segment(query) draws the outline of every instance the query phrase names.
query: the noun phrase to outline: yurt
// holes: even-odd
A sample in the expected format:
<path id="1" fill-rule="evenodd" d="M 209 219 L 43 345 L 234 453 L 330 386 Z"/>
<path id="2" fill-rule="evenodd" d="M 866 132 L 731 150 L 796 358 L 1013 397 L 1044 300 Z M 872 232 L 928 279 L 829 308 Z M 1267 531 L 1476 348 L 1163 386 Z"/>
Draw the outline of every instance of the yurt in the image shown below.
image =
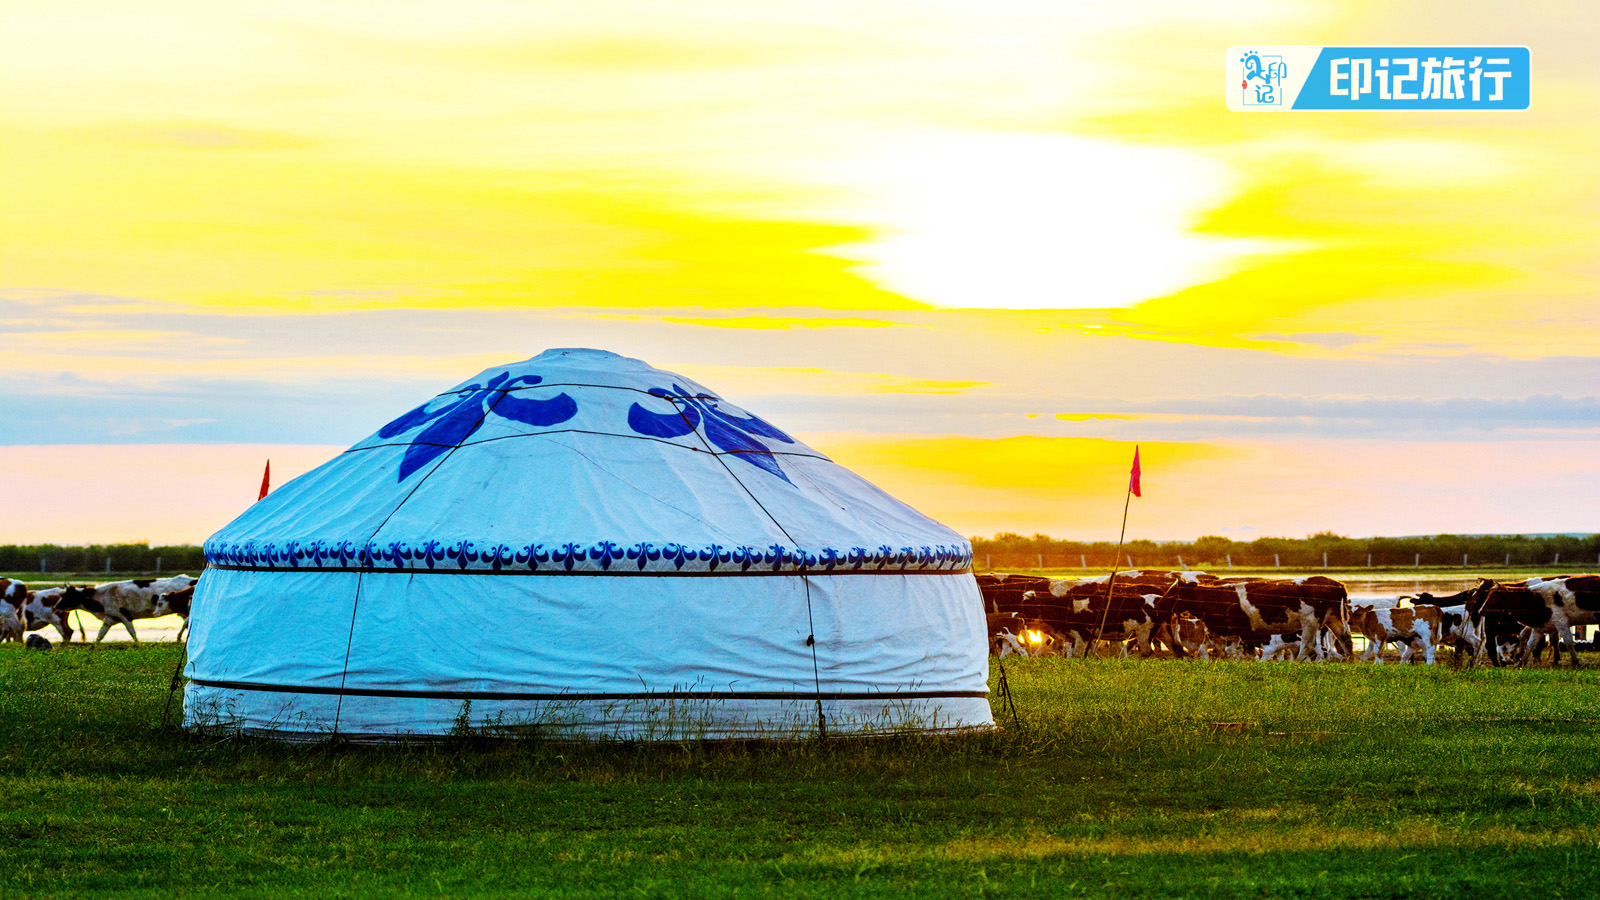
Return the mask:
<path id="1" fill-rule="evenodd" d="M 764 421 L 690 379 L 599 349 L 556 349 L 519 363 L 489 369 L 396 418 L 340 455 L 265 497 L 210 538 L 204 548 L 208 565 L 192 603 L 185 724 L 291 739 L 397 740 L 468 732 L 632 740 L 803 737 L 991 728 L 984 617 L 966 540 Z"/>

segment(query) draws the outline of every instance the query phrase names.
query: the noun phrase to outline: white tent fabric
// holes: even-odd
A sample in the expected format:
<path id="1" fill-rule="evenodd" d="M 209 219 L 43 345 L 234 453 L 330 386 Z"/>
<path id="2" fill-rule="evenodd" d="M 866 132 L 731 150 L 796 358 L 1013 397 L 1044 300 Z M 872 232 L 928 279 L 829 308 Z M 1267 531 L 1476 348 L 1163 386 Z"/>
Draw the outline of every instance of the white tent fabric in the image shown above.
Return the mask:
<path id="1" fill-rule="evenodd" d="M 185 722 L 292 738 L 337 734 L 359 740 L 447 734 L 461 727 L 623 739 L 782 737 L 909 730 L 946 731 L 991 728 L 984 618 L 967 541 L 786 434 L 687 379 L 605 351 L 567 348 L 487 371 L 408 412 L 326 464 L 282 486 L 211 537 L 191 619 Z"/>

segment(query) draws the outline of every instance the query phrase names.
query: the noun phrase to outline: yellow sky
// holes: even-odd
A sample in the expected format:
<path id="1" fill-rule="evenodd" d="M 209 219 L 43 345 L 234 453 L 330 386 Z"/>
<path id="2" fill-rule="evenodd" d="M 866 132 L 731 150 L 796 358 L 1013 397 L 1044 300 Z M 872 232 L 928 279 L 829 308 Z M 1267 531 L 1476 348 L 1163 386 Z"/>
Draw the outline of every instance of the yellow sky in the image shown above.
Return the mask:
<path id="1" fill-rule="evenodd" d="M 1060 533 L 1087 533 L 1066 497 L 1088 497 L 1070 441 L 1170 442 L 1173 458 L 1241 480 L 1266 453 L 1337 459 L 1314 440 L 1445 441 L 1495 457 L 1514 442 L 1576 466 L 1596 450 L 1595 383 L 1600 383 L 1599 75 L 1591 53 L 1600 25 L 1591 4 L 1255 2 L 1001 3 L 432 3 L 116 4 L 88 1 L 0 5 L 0 375 L 13 385 L 0 410 L 12 444 L 348 444 L 365 434 L 331 409 L 336 399 L 381 397 L 398 408 L 487 365 L 565 343 L 595 344 L 683 370 L 803 433 L 856 435 L 843 444 L 869 477 L 925 468 L 938 481 L 980 441 L 1032 440 L 1064 453 L 1046 502 L 1015 460 L 1016 484 L 949 480 L 949 519 L 969 533 L 1011 516 Z M 1223 48 L 1249 40 L 1316 44 L 1488 42 L 1529 45 L 1534 61 L 1533 109 L 1524 113 L 1229 114 L 1216 90 Z M 1255 527 L 1316 530 L 1367 502 L 1351 478 L 1313 504 Z M 1173 515 L 1158 527 L 1207 530 L 1197 517 Z M 1419 527 L 1375 513 L 1369 530 Z"/>

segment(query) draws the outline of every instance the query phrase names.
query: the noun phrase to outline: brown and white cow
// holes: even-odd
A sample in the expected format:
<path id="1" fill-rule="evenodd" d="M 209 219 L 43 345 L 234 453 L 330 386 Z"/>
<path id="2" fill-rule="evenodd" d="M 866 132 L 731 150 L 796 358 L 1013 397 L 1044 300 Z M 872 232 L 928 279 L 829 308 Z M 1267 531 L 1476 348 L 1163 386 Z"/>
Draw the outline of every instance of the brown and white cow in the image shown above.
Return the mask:
<path id="1" fill-rule="evenodd" d="M 1045 577 L 997 573 L 993 574 L 985 573 L 976 576 L 976 580 L 982 594 L 986 613 L 1024 615 L 1024 596 L 1030 592 L 1048 589 L 1053 580 Z"/>
<path id="2" fill-rule="evenodd" d="M 58 613 L 80 608 L 101 619 L 102 626 L 95 640 L 101 642 L 114 624 L 121 623 L 136 643 L 138 637 L 132 624 L 133 620 L 154 617 L 157 600 L 166 595 L 194 586 L 199 579 L 184 575 L 160 579 L 140 579 L 102 584 L 89 588 L 67 587 L 54 607 Z"/>
<path id="3" fill-rule="evenodd" d="M 1203 621 L 1187 614 L 1183 614 L 1160 623 L 1152 634 L 1151 641 L 1171 648 L 1175 657 L 1193 656 L 1206 661 L 1218 647 Z"/>
<path id="4" fill-rule="evenodd" d="M 1474 618 L 1465 604 L 1449 606 L 1439 606 L 1434 604 L 1414 603 L 1415 608 L 1431 606 L 1439 611 L 1439 630 L 1434 637 L 1435 646 L 1451 646 L 1456 652 L 1456 662 L 1471 661 L 1477 657 L 1481 644 L 1481 635 Z"/>
<path id="5" fill-rule="evenodd" d="M 0 578 L 0 642 L 10 640 L 18 642 L 23 640 L 24 625 L 23 612 L 28 592 L 25 583 L 11 579 Z"/>
<path id="6" fill-rule="evenodd" d="M 1346 625 L 1348 605 L 1344 584 L 1320 575 L 1290 579 L 1180 579 L 1158 604 L 1158 617 L 1164 621 L 1183 612 L 1204 620 L 1212 635 L 1241 640 L 1250 656 L 1272 636 L 1298 631 L 1302 637 L 1296 659 L 1322 658 L 1317 633 L 1325 628 L 1332 632 L 1336 646 L 1349 656 L 1349 631 Z"/>
<path id="7" fill-rule="evenodd" d="M 1168 590 L 1179 580 L 1179 573 L 1129 570 L 1115 575 L 1084 579 L 1063 579 L 1050 582 L 1048 591 L 1033 590 L 1024 595 L 1023 609 L 1030 622 L 1042 622 L 1066 638 L 1065 655 L 1077 656 L 1092 652 L 1094 644 L 1100 640 L 1109 640 L 1122 645 L 1119 652 L 1126 656 L 1130 643 L 1142 657 L 1153 655 L 1152 639 L 1159 624 L 1157 605 Z"/>
<path id="8" fill-rule="evenodd" d="M 55 627 L 60 634 L 64 642 L 70 642 L 74 631 L 67 623 L 66 613 L 57 614 L 55 607 L 65 588 L 61 587 L 53 587 L 29 592 L 22 610 L 23 627 L 27 631 L 36 631 L 49 626 Z"/>
<path id="9" fill-rule="evenodd" d="M 1283 634 L 1274 634 L 1258 649 L 1258 659 L 1263 661 L 1286 660 L 1291 660 L 1299 656 L 1302 646 L 1303 636 L 1301 632 L 1297 630 Z"/>
<path id="10" fill-rule="evenodd" d="M 999 656 L 1015 654 L 1026 655 L 1027 651 L 1021 639 L 1026 630 L 1026 620 L 1016 613 L 986 613 L 990 655 Z"/>
<path id="11" fill-rule="evenodd" d="M 1553 630 L 1567 647 L 1573 667 L 1580 665 L 1571 626 L 1600 624 L 1600 575 L 1589 574 L 1548 578 L 1529 578 L 1522 582 L 1495 584 L 1481 606 L 1485 616 L 1501 614 L 1535 631 Z"/>
<path id="12" fill-rule="evenodd" d="M 1349 625 L 1353 631 L 1364 636 L 1370 644 L 1366 656 L 1376 664 L 1380 664 L 1383 647 L 1390 641 L 1402 642 L 1404 649 L 1400 658 L 1401 663 L 1410 662 L 1417 648 L 1423 650 L 1427 664 L 1433 664 L 1435 657 L 1434 648 L 1436 637 L 1442 632 L 1439 607 L 1428 605 L 1416 607 L 1378 607 L 1359 605 L 1352 608 Z"/>
<path id="13" fill-rule="evenodd" d="M 1493 580 L 1481 578 L 1475 587 L 1448 596 L 1438 597 L 1426 592 L 1420 593 L 1414 598 L 1414 604 L 1436 606 L 1443 610 L 1461 610 L 1465 620 L 1463 628 L 1470 626 L 1476 641 L 1454 641 L 1458 654 L 1470 650 L 1474 660 L 1487 659 L 1498 667 L 1507 661 L 1519 661 L 1525 626 L 1503 609 L 1486 608 L 1487 601 L 1497 587 Z M 1448 615 L 1444 620 L 1448 630 Z"/>

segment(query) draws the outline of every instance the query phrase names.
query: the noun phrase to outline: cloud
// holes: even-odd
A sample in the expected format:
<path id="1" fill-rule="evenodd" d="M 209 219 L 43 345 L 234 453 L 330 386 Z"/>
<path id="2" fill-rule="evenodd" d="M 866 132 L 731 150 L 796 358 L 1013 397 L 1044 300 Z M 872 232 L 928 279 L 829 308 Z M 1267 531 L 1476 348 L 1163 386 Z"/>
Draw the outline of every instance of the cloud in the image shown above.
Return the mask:
<path id="1" fill-rule="evenodd" d="M 1204 442 L 1142 441 L 1143 497 L 1131 501 L 1129 538 L 1190 539 L 1202 534 L 1301 535 L 1329 529 L 1348 534 L 1521 533 L 1595 530 L 1600 464 L 1594 443 L 1518 441 L 1490 444 L 1348 439 L 1280 440 L 1249 438 Z M 802 435 L 808 443 L 931 515 L 972 536 L 1008 531 L 1095 540 L 1116 539 L 1133 442 L 1060 438 L 977 439 L 965 436 L 817 434 Z"/>
<path id="2" fill-rule="evenodd" d="M 268 150 L 301 149 L 314 146 L 315 142 L 307 138 L 283 132 L 245 129 L 204 122 L 198 123 L 182 123 L 127 125 L 84 132 L 84 137 L 137 147 L 201 150 Z"/>
<path id="3" fill-rule="evenodd" d="M 1206 397 L 1127 404 L 1115 413 L 1056 413 L 1055 418 L 1071 427 L 1127 438 L 1231 439 L 1250 436 L 1363 437 L 1406 441 L 1423 440 L 1450 441 L 1521 440 L 1536 436 L 1548 440 L 1592 440 L 1600 436 L 1600 398 L 1541 395 L 1512 399 L 1459 397 L 1436 399 L 1371 397 L 1367 398 L 1259 395 L 1242 397 Z"/>

